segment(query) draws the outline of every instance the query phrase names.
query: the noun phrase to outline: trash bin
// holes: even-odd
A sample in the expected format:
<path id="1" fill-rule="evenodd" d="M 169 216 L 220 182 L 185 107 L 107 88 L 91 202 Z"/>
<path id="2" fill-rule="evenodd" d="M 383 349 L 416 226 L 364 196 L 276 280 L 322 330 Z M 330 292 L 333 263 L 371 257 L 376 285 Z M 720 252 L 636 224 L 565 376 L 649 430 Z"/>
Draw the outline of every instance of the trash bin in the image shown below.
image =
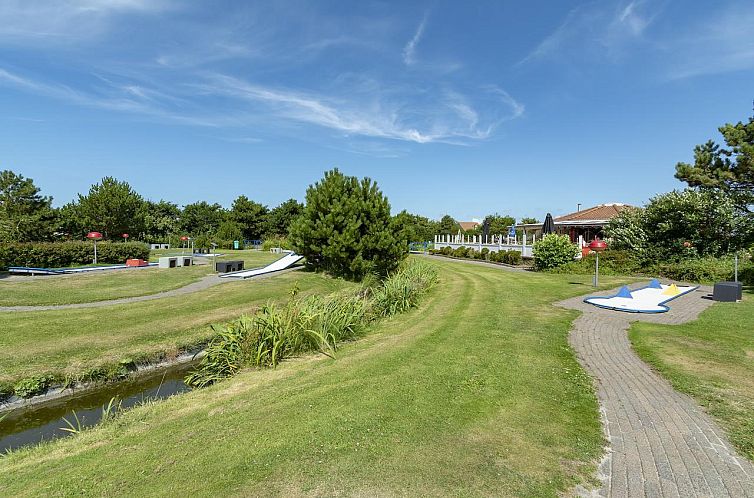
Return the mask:
<path id="1" fill-rule="evenodd" d="M 244 262 L 241 260 L 236 260 L 234 261 L 224 261 L 216 262 L 216 272 L 221 273 L 225 273 L 237 271 L 240 271 L 244 269 Z"/>
<path id="2" fill-rule="evenodd" d="M 719 282 L 714 284 L 713 293 L 713 300 L 724 302 L 734 302 L 742 300 L 742 286 L 741 282 Z"/>

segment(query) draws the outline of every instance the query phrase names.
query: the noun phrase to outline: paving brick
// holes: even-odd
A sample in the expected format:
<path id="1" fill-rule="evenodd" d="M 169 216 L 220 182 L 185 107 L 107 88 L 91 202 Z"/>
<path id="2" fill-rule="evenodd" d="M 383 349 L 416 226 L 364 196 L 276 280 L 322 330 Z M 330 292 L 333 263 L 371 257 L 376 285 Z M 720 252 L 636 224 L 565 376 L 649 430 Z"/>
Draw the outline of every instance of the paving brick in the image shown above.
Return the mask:
<path id="1" fill-rule="evenodd" d="M 715 496 L 754 497 L 754 465 L 736 453 L 719 427 L 691 398 L 673 390 L 669 383 L 636 356 L 627 337 L 627 331 L 632 321 L 646 321 L 655 323 L 680 324 L 694 319 L 711 304 L 709 287 L 702 288 L 669 302 L 670 312 L 657 314 L 637 314 L 601 309 L 583 302 L 583 296 L 555 304 L 583 312 L 574 322 L 569 341 L 580 363 L 593 377 L 602 413 L 603 425 L 609 444 L 598 476 L 603 484 L 602 488 L 591 492 L 602 496 Z M 616 291 L 602 293 L 609 296 Z"/>

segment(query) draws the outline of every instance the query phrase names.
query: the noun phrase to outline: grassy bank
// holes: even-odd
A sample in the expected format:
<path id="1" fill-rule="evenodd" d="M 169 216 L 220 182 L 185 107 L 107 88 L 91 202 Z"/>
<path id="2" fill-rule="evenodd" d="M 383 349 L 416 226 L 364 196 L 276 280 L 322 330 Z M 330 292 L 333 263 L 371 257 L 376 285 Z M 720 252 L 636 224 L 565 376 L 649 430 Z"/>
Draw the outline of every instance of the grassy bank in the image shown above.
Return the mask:
<path id="1" fill-rule="evenodd" d="M 650 364 L 668 379 L 676 389 L 692 396 L 715 418 L 726 431 L 732 444 L 749 459 L 754 460 L 754 294 L 747 292 L 742 303 L 718 303 L 703 313 L 697 321 L 688 324 L 672 326 L 643 323 L 636 323 L 631 327 L 629 336 L 639 356 Z"/>
<path id="2" fill-rule="evenodd" d="M 343 345 L 334 360 L 318 354 L 286 362 L 274 369 L 249 370 L 209 388 L 128 412 L 111 424 L 63 441 L 21 451 L 0 459 L 0 492 L 5 495 L 93 494 L 127 494 L 136 496 L 213 495 L 279 496 L 314 495 L 502 495 L 551 496 L 589 478 L 602 451 L 603 440 L 592 385 L 575 360 L 566 340 L 575 313 L 550 306 L 551 302 L 589 291 L 588 277 L 505 272 L 499 269 L 456 262 L 435 262 L 441 268 L 440 281 L 417 310 L 381 321 L 361 340 Z M 619 281 L 605 277 L 605 284 L 615 286 Z"/>
<path id="3" fill-rule="evenodd" d="M 49 373 L 59 376 L 77 376 L 102 366 L 116 364 L 125 358 L 137 359 L 160 353 L 172 354 L 184 346 L 206 340 L 212 336 L 209 324 L 229 320 L 254 310 L 271 300 L 278 301 L 287 300 L 292 287 L 297 284 L 303 294 L 325 294 L 352 284 L 313 273 L 293 272 L 266 279 L 226 283 L 192 294 L 130 304 L 97 308 L 30 312 L 0 313 L 0 382 L 14 382 L 23 378 Z"/>
<path id="4" fill-rule="evenodd" d="M 7 279 L 0 279 L 0 306 L 21 306 L 54 305 L 91 302 L 154 294 L 182 287 L 213 273 L 213 269 L 210 257 L 210 264 L 183 268 L 163 269 L 152 268 L 133 270 L 121 270 L 97 273 L 57 276 L 15 277 L 11 280 Z M 261 266 L 270 263 L 281 256 L 275 254 L 250 251 L 238 251 L 221 259 L 243 259 L 247 267 Z"/>

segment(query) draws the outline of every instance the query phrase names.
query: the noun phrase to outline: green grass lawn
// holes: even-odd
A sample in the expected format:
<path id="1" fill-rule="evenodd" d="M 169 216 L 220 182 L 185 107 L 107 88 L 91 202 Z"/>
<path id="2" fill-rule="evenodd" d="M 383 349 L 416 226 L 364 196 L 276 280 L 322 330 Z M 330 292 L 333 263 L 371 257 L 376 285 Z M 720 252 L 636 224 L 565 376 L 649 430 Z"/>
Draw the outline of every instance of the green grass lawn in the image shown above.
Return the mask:
<path id="1" fill-rule="evenodd" d="M 86 274 L 58 276 L 21 277 L 10 280 L 0 279 L 0 306 L 37 305 L 52 305 L 90 302 L 153 294 L 182 287 L 214 272 L 210 257 L 210 264 L 183 268 L 163 269 L 154 268 L 130 270 L 120 270 Z M 234 251 L 218 259 L 244 259 L 246 267 L 261 266 L 270 263 L 281 256 L 267 252 L 245 251 Z M 155 251 L 152 257 L 153 262 L 163 253 L 180 254 L 180 251 Z"/>
<path id="2" fill-rule="evenodd" d="M 682 325 L 673 326 L 644 323 L 636 323 L 630 328 L 629 336 L 638 354 L 668 379 L 677 390 L 691 395 L 715 418 L 726 431 L 732 444 L 744 455 L 754 461 L 754 292 L 746 292 L 742 303 L 717 303 L 703 313 L 697 321 Z"/>
<path id="3" fill-rule="evenodd" d="M 162 352 L 172 354 L 182 347 L 206 339 L 212 335 L 209 324 L 233 319 L 245 312 L 250 312 L 271 300 L 287 300 L 292 287 L 297 283 L 302 293 L 327 293 L 351 284 L 317 274 L 298 271 L 279 275 L 273 278 L 225 283 L 196 293 L 167 298 L 115 306 L 47 311 L 0 313 L 0 383 L 46 373 L 77 375 L 98 366 L 114 364 L 125 358 L 132 358 Z"/>
<path id="4" fill-rule="evenodd" d="M 314 355 L 285 362 L 276 369 L 250 370 L 217 385 L 126 412 L 114 422 L 68 439 L 17 452 L 0 459 L 0 494 L 18 496 L 57 495 L 220 496 L 334 496 L 554 496 L 591 477 L 604 444 L 592 382 L 577 363 L 566 339 L 576 312 L 550 306 L 553 301 L 589 292 L 589 276 L 513 273 L 466 263 L 439 262 L 441 280 L 418 310 L 378 323 L 364 339 L 344 345 L 334 359 Z M 620 284 L 619 279 L 604 277 L 606 287 Z"/>

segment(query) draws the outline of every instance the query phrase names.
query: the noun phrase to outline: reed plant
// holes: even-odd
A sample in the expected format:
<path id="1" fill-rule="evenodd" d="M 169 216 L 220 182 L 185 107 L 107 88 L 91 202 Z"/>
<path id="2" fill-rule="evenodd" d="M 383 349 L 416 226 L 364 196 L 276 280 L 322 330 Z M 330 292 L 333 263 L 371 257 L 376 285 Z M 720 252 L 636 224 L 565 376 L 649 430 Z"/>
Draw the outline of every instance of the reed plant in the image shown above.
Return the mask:
<path id="1" fill-rule="evenodd" d="M 206 349 L 206 353 L 196 370 L 186 377 L 186 383 L 193 387 L 203 387 L 234 375 L 245 366 L 266 367 L 275 367 L 284 359 L 311 352 L 317 352 L 333 357 L 339 344 L 345 341 L 355 339 L 374 320 L 404 312 L 418 305 L 422 294 L 437 280 L 437 271 L 432 264 L 412 260 L 404 264 L 393 274 L 381 281 L 377 281 L 355 293 L 338 293 L 328 296 L 310 296 L 298 300 L 292 292 L 292 299 L 284 306 L 268 304 L 252 316 L 245 316 L 215 329 L 216 335 Z"/>

